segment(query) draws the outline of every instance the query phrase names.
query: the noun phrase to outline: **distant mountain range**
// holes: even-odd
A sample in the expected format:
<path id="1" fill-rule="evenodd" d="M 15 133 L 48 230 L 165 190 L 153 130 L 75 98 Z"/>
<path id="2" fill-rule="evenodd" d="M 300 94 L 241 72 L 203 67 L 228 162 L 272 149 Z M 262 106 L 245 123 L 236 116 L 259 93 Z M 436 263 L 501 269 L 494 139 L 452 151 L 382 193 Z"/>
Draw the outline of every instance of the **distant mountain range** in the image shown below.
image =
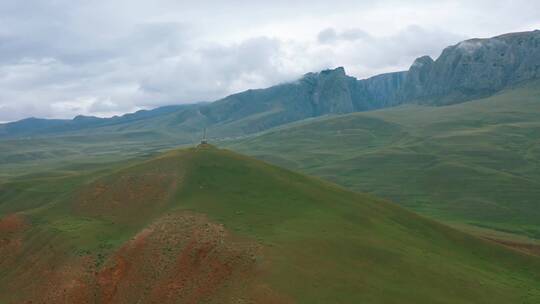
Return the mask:
<path id="1" fill-rule="evenodd" d="M 536 31 L 506 34 L 487 39 L 471 39 L 446 48 L 435 61 L 427 55 L 416 59 L 408 71 L 384 74 L 361 80 L 348 76 L 342 67 L 304 75 L 301 79 L 264 89 L 250 90 L 229 96 L 215 102 L 163 107 L 148 111 L 144 110 L 119 117 L 105 118 L 78 116 L 71 120 L 56 120 L 31 118 L 0 125 L 0 138 L 30 137 L 54 134 L 70 134 L 110 132 L 139 132 L 143 129 L 174 134 L 191 134 L 207 126 L 214 137 L 238 136 L 262 131 L 276 126 L 308 118 L 332 114 L 340 114 L 378 109 L 408 103 L 417 103 L 433 105 L 446 105 L 491 95 L 511 86 L 540 78 L 540 31 Z M 179 141 L 189 141 L 187 135 Z"/>

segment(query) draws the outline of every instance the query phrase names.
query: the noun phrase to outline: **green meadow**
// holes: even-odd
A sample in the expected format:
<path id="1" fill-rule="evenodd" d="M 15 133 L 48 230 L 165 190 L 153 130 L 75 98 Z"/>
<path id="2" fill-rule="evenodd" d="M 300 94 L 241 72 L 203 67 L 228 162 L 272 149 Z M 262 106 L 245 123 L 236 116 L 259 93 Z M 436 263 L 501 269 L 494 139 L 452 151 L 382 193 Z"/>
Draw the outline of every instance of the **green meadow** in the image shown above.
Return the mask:
<path id="1" fill-rule="evenodd" d="M 39 245 L 40 239 L 48 235 L 51 247 L 60 244 L 65 256 L 94 256 L 98 269 L 110 259 L 111 254 L 134 235 L 166 214 L 187 211 L 205 215 L 213 222 L 221 224 L 234 235 L 251 240 L 264 248 L 256 260 L 266 267 L 258 279 L 298 303 L 537 303 L 540 299 L 540 259 L 471 236 L 417 215 L 393 204 L 370 195 L 351 192 L 326 181 L 290 171 L 225 150 L 205 147 L 200 149 L 175 150 L 144 161 L 133 162 L 97 172 L 67 177 L 42 177 L 10 183 L 2 189 L 0 215 L 16 212 L 31 219 L 32 227 L 25 239 L 28 247 L 27 256 L 45 252 Z M 0 282 L 24 280 L 24 276 L 0 267 Z M 8 293 L 0 288 L 0 301 L 16 299 L 17 293 Z"/>
<path id="2" fill-rule="evenodd" d="M 322 118 L 270 131 L 260 135 L 225 144 L 230 148 L 288 168 L 324 178 L 356 191 L 371 193 L 391 200 L 419 213 L 446 222 L 464 224 L 527 236 L 531 238 L 540 238 L 540 92 L 537 82 L 526 86 L 510 89 L 488 98 L 450 106 L 436 107 L 408 105 L 376 111 Z"/>

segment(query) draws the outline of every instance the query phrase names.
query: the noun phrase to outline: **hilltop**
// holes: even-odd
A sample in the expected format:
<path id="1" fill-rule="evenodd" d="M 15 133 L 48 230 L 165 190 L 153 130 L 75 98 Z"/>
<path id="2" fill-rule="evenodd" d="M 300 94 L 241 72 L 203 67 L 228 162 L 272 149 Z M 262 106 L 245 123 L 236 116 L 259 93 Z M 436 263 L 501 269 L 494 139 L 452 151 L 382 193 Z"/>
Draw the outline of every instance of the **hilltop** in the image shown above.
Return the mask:
<path id="1" fill-rule="evenodd" d="M 3 184 L 0 196 L 0 303 L 42 302 L 97 303 L 449 303 L 537 303 L 540 299 L 540 260 L 470 236 L 409 212 L 395 205 L 368 195 L 350 192 L 325 181 L 295 173 L 236 153 L 209 146 L 171 151 L 143 161 L 135 161 L 99 171 L 65 177 L 30 177 Z"/>

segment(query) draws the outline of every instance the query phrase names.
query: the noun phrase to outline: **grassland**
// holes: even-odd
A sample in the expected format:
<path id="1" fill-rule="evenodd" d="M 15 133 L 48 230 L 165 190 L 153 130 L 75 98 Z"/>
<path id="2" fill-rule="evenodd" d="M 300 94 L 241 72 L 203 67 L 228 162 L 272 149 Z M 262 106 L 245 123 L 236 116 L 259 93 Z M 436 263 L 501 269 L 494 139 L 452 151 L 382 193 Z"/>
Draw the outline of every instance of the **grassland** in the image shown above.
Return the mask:
<path id="1" fill-rule="evenodd" d="M 426 216 L 458 225 L 464 224 L 522 235 L 532 238 L 540 239 L 540 84 L 534 83 L 528 85 L 507 90 L 489 98 L 446 107 L 427 107 L 410 105 L 387 109 L 318 119 L 227 144 L 230 148 L 280 165 L 324 178 L 356 191 L 367 192 L 389 199 Z"/>
<path id="2" fill-rule="evenodd" d="M 135 161 L 103 170 L 67 176 L 21 178 L 3 185 L 0 195 L 0 233 L 4 242 L 0 243 L 0 302 L 15 302 L 24 300 L 92 302 L 88 297 L 101 302 L 120 303 L 133 301 L 169 303 L 237 303 L 241 301 L 254 301 L 258 303 L 537 303 L 540 299 L 540 259 L 468 235 L 419 216 L 373 196 L 351 192 L 333 184 L 276 167 L 226 150 L 205 147 L 200 149 L 176 150 L 145 161 Z M 42 280 L 33 279 L 39 274 Z"/>
<path id="3" fill-rule="evenodd" d="M 540 84 L 532 83 L 525 86 L 507 90 L 489 98 L 446 107 L 429 107 L 409 105 L 384 110 L 313 119 L 286 125 L 258 135 L 235 140 L 223 139 L 219 144 L 291 169 L 319 176 L 355 191 L 368 192 L 391 200 L 422 214 L 471 231 L 495 230 L 502 234 L 511 233 L 538 240 L 540 233 L 540 189 L 540 135 L 539 116 Z M 174 122 L 181 118 L 171 114 L 164 117 L 154 117 L 149 126 L 140 121 L 128 127 L 121 125 L 88 134 L 84 132 L 74 132 L 60 136 L 6 139 L 0 141 L 0 184 L 31 177 L 58 177 L 76 175 L 116 166 L 128 159 L 143 160 L 187 141 L 195 141 L 197 126 L 191 126 L 192 134 L 183 129 L 175 131 Z M 228 133 L 228 126 L 220 126 L 222 134 Z M 214 129 L 210 135 L 218 136 Z"/>
<path id="4" fill-rule="evenodd" d="M 368 192 L 391 200 L 422 214 L 471 231 L 481 231 L 485 228 L 504 233 L 518 234 L 535 240 L 540 237 L 540 189 L 540 135 L 539 116 L 540 84 L 532 83 L 525 86 L 507 90 L 489 98 L 446 107 L 429 107 L 409 105 L 384 110 L 313 119 L 286 125 L 258 135 L 235 140 L 223 139 L 219 144 L 291 169 L 319 176 L 355 191 Z M 95 129 L 91 134 L 77 132 L 44 138 L 28 138 L 6 139 L 0 141 L 0 184 L 31 177 L 58 177 L 76 175 L 117 166 L 127 159 L 142 160 L 180 144 L 197 140 L 196 132 L 190 134 L 185 130 L 174 131 L 174 121 L 181 119 L 171 114 L 154 118 L 150 126 L 138 122 L 134 125 L 109 127 L 104 134 Z M 227 133 L 228 126 L 222 126 L 221 132 Z M 193 126 L 190 130 L 200 130 Z"/>

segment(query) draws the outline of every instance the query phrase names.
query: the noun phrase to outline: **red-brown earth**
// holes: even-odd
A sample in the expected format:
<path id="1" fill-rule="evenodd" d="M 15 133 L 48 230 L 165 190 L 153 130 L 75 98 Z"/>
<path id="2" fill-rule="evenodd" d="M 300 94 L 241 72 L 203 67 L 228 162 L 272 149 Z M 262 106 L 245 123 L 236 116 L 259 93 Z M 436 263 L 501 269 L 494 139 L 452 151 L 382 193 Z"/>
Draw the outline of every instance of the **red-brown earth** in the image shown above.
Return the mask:
<path id="1" fill-rule="evenodd" d="M 21 215 L 10 215 L 0 220 L 0 230 L 3 241 L 0 250 L 4 261 L 14 262 L 19 256 L 31 263 L 25 263 L 26 267 L 14 270 L 6 286 L 19 291 L 24 290 L 24 297 L 13 298 L 11 303 L 101 303 L 105 304 L 126 303 L 254 303 L 276 304 L 293 303 L 286 296 L 277 294 L 259 278 L 265 267 L 262 247 L 255 242 L 232 235 L 221 225 L 213 223 L 204 216 L 187 212 L 175 212 L 159 218 L 113 252 L 99 265 L 97 257 L 91 255 L 77 256 L 69 253 L 69 247 L 63 246 L 62 241 L 38 232 L 44 239 L 40 243 L 24 232 L 30 227 Z M 1 270 L 9 268 L 2 265 Z"/>

